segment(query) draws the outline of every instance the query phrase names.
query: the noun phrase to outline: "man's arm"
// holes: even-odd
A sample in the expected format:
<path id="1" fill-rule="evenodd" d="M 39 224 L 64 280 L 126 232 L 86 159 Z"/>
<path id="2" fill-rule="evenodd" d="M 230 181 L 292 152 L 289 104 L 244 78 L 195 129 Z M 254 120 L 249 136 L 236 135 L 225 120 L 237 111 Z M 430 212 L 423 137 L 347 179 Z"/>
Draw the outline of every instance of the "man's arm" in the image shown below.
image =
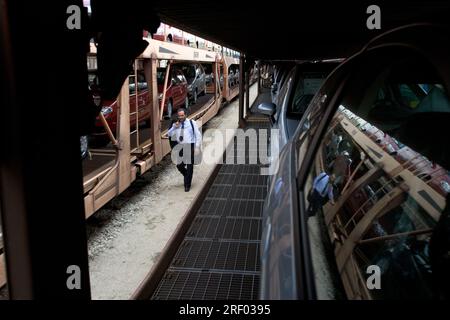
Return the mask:
<path id="1" fill-rule="evenodd" d="M 193 125 L 195 133 L 195 143 L 197 148 L 199 148 L 201 144 L 202 140 L 202 136 L 197 124 L 196 121 L 192 120 L 193 121 Z"/>
<path id="2" fill-rule="evenodd" d="M 176 129 L 175 124 L 177 122 L 172 123 L 172 124 L 167 133 L 170 138 L 172 134 L 175 129 Z"/>

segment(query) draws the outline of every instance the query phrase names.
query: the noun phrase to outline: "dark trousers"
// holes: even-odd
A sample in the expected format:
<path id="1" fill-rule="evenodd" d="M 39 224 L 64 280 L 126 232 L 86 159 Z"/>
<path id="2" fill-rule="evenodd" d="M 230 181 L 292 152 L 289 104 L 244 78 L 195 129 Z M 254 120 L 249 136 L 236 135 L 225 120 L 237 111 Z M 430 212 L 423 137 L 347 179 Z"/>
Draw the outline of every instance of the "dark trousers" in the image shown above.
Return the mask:
<path id="1" fill-rule="evenodd" d="M 314 216 L 316 213 L 322 206 L 324 202 L 324 198 L 320 195 L 318 191 L 314 189 L 309 200 L 310 201 L 308 211 L 309 216 Z"/>
<path id="2" fill-rule="evenodd" d="M 176 166 L 177 168 L 184 177 L 184 186 L 190 188 L 193 176 L 194 160 L 194 143 L 191 143 L 191 159 L 190 163 L 186 163 L 182 162 Z M 183 156 L 183 150 L 180 151 L 180 156 Z"/>

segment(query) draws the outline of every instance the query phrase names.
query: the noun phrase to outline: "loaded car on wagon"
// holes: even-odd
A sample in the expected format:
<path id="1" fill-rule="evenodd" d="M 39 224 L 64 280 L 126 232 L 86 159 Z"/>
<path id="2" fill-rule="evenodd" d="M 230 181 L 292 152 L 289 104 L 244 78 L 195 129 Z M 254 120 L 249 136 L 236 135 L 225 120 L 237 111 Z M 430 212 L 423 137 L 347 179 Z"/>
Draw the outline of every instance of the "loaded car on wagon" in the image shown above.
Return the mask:
<path id="1" fill-rule="evenodd" d="M 181 69 L 180 69 L 174 65 L 170 69 L 170 73 L 167 84 L 166 88 L 164 105 L 163 112 L 167 118 L 171 118 L 173 113 L 180 107 L 189 108 L 188 83 Z M 159 102 L 161 105 L 163 96 L 166 68 L 157 68 L 157 79 L 159 99 Z"/>
<path id="2" fill-rule="evenodd" d="M 142 70 L 138 70 L 137 75 L 137 82 L 134 75 L 129 75 L 129 90 L 130 116 L 130 126 L 133 127 L 141 123 L 150 124 L 151 107 L 147 80 L 146 80 L 144 72 Z M 119 107 L 117 99 L 113 100 L 101 100 L 102 107 L 100 111 L 114 135 L 115 131 L 116 133 L 118 120 Z M 103 124 L 98 116 L 95 125 L 95 130 L 91 137 L 97 143 L 103 143 L 109 140 Z M 95 72 L 91 72 L 89 75 L 89 80 L 91 84 L 98 84 L 97 76 Z"/>
<path id="3" fill-rule="evenodd" d="M 192 64 L 180 65 L 181 69 L 187 81 L 188 87 L 188 91 L 189 99 L 192 100 L 193 104 L 197 103 L 197 97 L 206 94 L 206 75 L 202 65 L 198 63 L 190 63 Z"/>

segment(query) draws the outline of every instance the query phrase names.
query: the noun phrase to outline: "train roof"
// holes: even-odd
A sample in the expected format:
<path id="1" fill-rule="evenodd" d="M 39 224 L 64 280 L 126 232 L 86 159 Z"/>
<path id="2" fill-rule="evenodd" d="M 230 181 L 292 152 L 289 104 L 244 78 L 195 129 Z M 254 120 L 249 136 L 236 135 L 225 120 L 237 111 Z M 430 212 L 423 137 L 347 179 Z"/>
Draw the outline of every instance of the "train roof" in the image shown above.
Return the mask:
<path id="1" fill-rule="evenodd" d="M 330 3 L 323 1 L 306 2 L 278 1 L 268 5 L 255 2 L 245 4 L 198 0 L 194 1 L 155 0 L 152 6 L 161 20 L 174 26 L 259 59 L 293 59 L 302 60 L 347 57 L 358 50 L 370 39 L 379 34 L 398 26 L 420 22 L 447 23 L 450 10 L 450 3 L 442 1 L 400 2 L 379 4 L 381 12 L 381 30 L 368 30 L 366 23 L 370 15 L 366 10 L 371 3 L 365 1 L 345 3 L 339 2 Z"/>

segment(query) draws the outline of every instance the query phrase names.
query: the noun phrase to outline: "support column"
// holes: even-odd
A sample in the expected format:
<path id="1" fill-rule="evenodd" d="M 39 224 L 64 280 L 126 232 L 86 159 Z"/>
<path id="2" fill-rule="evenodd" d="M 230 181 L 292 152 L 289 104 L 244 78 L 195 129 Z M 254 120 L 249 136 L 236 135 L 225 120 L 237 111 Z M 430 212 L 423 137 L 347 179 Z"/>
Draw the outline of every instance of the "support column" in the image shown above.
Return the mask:
<path id="1" fill-rule="evenodd" d="M 245 75 L 245 83 L 246 101 L 246 110 L 245 115 L 247 119 L 250 114 L 250 92 L 249 75 L 248 68 L 246 68 Z"/>
<path id="2" fill-rule="evenodd" d="M 219 81 L 220 81 L 219 76 L 218 69 L 219 71 L 219 64 L 216 57 L 216 63 L 215 61 L 212 65 L 213 78 L 212 85 L 213 83 L 213 88 L 214 96 L 217 103 L 218 101 L 220 105 L 220 103 L 219 99 L 221 99 L 221 93 L 220 95 L 218 86 L 220 86 Z"/>
<path id="3" fill-rule="evenodd" d="M 130 186 L 131 180 L 130 148 L 130 111 L 129 88 L 129 82 L 128 77 L 124 82 L 121 89 L 118 99 L 119 107 L 120 112 L 118 125 L 119 131 L 117 136 L 119 144 L 119 184 L 119 193 L 120 193 Z"/>
<path id="4" fill-rule="evenodd" d="M 239 75 L 239 127 L 245 127 L 246 123 L 244 117 L 244 96 L 245 92 L 244 81 L 244 59 L 245 57 L 243 53 L 240 54 Z"/>
<path id="5" fill-rule="evenodd" d="M 158 94 L 157 79 L 157 71 L 158 61 L 154 55 L 153 55 L 151 59 L 146 61 L 145 66 L 144 64 L 145 74 L 149 89 L 151 108 L 152 111 L 151 116 L 151 138 L 153 146 L 154 157 L 155 163 L 159 163 L 163 156 L 162 151 L 161 130 L 161 126 L 159 104 Z"/>

